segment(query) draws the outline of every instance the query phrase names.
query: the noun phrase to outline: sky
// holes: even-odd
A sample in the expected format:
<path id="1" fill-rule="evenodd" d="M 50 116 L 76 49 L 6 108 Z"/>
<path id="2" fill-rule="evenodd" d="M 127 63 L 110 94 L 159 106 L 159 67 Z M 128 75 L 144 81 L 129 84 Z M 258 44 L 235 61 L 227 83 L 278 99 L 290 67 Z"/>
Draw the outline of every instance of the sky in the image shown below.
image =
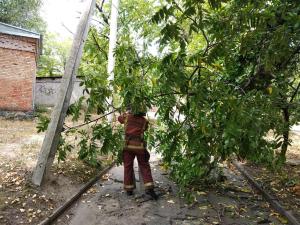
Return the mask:
<path id="1" fill-rule="evenodd" d="M 58 33 L 59 38 L 63 39 L 67 38 L 71 38 L 74 36 L 71 34 L 76 32 L 76 28 L 78 24 L 81 12 L 85 9 L 85 0 L 43 0 L 43 5 L 40 13 L 43 18 L 47 23 L 48 27 L 47 28 L 49 32 Z"/>

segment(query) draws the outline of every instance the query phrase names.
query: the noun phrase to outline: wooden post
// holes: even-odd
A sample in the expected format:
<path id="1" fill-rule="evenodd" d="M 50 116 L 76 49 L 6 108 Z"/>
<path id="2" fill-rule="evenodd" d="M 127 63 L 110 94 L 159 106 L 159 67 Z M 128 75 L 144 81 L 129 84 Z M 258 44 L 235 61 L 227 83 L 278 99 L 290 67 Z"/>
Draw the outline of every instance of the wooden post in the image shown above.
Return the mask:
<path id="1" fill-rule="evenodd" d="M 71 49 L 70 55 L 66 65 L 64 74 L 58 95 L 58 101 L 52 113 L 51 117 L 51 121 L 48 127 L 38 159 L 36 167 L 33 173 L 32 182 L 36 185 L 40 186 L 44 178 L 48 173 L 51 166 L 54 160 L 58 145 L 63 125 L 67 110 L 68 109 L 76 75 L 80 62 L 84 45 L 85 40 L 86 40 L 89 28 L 89 23 L 95 7 L 95 0 L 87 0 L 87 7 L 85 11 L 82 15 L 75 35 Z"/>

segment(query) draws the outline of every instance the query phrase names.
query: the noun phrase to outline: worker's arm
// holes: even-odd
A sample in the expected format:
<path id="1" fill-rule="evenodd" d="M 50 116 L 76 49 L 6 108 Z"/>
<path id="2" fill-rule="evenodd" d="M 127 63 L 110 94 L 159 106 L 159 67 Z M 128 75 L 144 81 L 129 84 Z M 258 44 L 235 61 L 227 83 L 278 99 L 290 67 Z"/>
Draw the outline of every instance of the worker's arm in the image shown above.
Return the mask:
<path id="1" fill-rule="evenodd" d="M 146 119 L 145 118 L 145 122 L 144 131 L 146 131 L 147 130 L 149 125 L 149 121 Z"/>

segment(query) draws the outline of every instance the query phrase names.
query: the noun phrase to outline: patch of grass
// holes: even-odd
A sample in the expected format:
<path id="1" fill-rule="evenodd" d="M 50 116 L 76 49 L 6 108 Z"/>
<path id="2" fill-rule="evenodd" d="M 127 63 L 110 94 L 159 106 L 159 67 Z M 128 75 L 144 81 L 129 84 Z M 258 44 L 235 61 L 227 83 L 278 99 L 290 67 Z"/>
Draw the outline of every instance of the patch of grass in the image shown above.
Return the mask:
<path id="1" fill-rule="evenodd" d="M 44 106 L 36 106 L 35 111 L 36 114 L 45 113 L 50 113 L 48 112 L 52 110 L 48 110 L 50 109 Z"/>

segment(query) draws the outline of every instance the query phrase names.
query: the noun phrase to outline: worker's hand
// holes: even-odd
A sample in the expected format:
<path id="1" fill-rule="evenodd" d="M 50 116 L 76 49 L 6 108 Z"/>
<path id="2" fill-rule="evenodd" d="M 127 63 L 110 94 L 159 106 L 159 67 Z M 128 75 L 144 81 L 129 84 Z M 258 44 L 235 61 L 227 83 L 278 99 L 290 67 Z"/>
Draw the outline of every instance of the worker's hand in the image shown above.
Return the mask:
<path id="1" fill-rule="evenodd" d="M 122 112 L 121 108 L 117 108 L 116 111 L 120 114 L 122 114 Z"/>

